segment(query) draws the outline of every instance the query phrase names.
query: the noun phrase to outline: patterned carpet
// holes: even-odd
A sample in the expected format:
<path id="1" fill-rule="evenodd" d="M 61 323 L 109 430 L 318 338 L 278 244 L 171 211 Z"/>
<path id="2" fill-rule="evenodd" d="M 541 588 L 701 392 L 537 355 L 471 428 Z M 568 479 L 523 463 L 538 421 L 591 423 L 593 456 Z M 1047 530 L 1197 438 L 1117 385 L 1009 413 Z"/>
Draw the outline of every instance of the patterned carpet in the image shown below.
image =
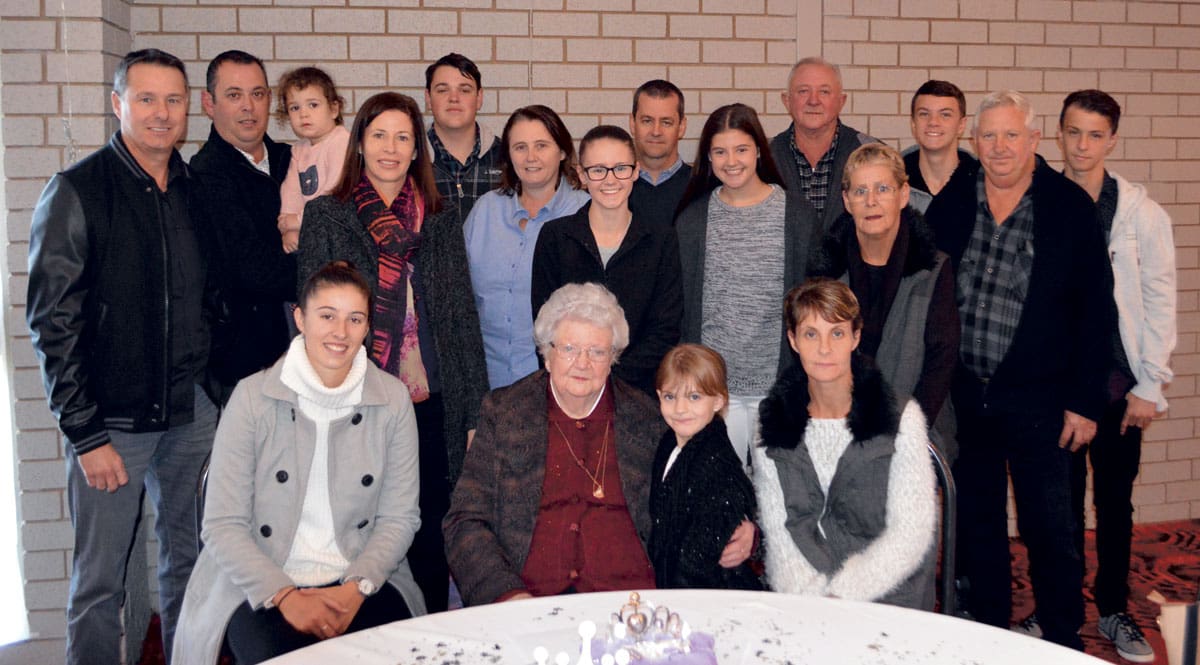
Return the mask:
<path id="1" fill-rule="evenodd" d="M 1156 664 L 1168 665 L 1157 623 L 1159 607 L 1145 598 L 1155 588 L 1169 600 L 1195 600 L 1200 579 L 1200 519 L 1135 526 L 1132 541 L 1132 556 L 1130 578 L 1130 611 L 1156 651 Z M 1096 624 L 1097 612 L 1092 602 L 1091 585 L 1095 570 L 1094 531 L 1086 531 L 1085 549 L 1088 560 L 1088 574 L 1085 581 L 1086 619 L 1082 634 L 1087 653 L 1113 663 L 1128 663 L 1117 655 L 1110 643 L 1099 634 Z M 1011 544 L 1014 569 L 1014 619 L 1025 617 L 1033 609 L 1033 599 L 1028 576 L 1028 562 L 1025 548 L 1017 539 Z"/>
<path id="2" fill-rule="evenodd" d="M 1168 665 L 1157 625 L 1158 606 L 1145 598 L 1155 588 L 1170 600 L 1195 599 L 1200 581 L 1200 519 L 1135 526 L 1132 544 L 1130 611 L 1144 631 L 1156 652 L 1155 665 Z M 1092 601 L 1090 586 L 1095 569 L 1094 532 L 1087 530 L 1085 546 L 1089 570 L 1085 585 L 1087 618 L 1082 633 L 1087 653 L 1113 663 L 1126 663 L 1096 629 L 1097 614 Z M 1014 569 L 1014 618 L 1023 618 L 1033 609 L 1033 599 L 1028 577 L 1028 562 L 1025 548 L 1017 539 L 1011 543 Z M 155 616 L 143 646 L 142 665 L 158 665 L 164 662 L 157 618 Z"/>

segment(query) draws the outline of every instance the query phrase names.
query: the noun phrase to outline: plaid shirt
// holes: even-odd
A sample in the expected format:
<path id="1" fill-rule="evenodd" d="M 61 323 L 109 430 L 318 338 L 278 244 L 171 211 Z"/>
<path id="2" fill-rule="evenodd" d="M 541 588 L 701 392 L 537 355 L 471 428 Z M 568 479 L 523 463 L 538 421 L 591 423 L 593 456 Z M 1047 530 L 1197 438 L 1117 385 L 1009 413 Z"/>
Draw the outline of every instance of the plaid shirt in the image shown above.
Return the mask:
<path id="1" fill-rule="evenodd" d="M 433 170 L 437 188 L 446 206 L 455 205 L 460 207 L 461 219 L 465 219 L 478 198 L 499 185 L 501 172 L 496 163 L 499 150 L 499 141 L 493 138 L 492 143 L 485 152 L 481 148 L 481 131 L 477 124 L 475 143 L 474 147 L 465 165 L 461 163 L 446 149 L 431 125 L 427 132 L 433 158 Z"/>
<path id="2" fill-rule="evenodd" d="M 795 144 L 795 129 L 793 124 L 789 129 L 788 143 L 791 148 L 799 173 L 800 184 L 802 192 L 817 212 L 819 217 L 823 215 L 827 198 L 830 191 L 834 160 L 837 149 L 839 132 L 835 130 L 832 143 L 829 148 L 819 160 L 815 167 L 809 165 L 808 160 Z M 838 129 L 842 126 L 839 120 Z"/>
<path id="3" fill-rule="evenodd" d="M 989 379 L 1006 355 L 1019 323 L 1028 289 L 1034 258 L 1032 185 L 1024 194 L 1014 210 L 1001 226 L 997 224 L 988 205 L 984 181 L 985 173 L 980 169 L 976 182 L 977 206 L 974 229 L 961 259 L 957 280 L 959 309 L 962 325 L 960 352 L 963 363 L 980 379 Z"/>

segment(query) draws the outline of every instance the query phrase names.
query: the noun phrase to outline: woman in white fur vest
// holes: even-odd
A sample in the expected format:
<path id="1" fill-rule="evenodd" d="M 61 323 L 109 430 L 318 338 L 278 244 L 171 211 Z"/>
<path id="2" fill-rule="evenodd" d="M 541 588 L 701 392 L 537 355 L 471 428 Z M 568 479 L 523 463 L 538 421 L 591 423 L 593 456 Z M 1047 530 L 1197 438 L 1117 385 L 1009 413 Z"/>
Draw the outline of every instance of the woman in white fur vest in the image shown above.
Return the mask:
<path id="1" fill-rule="evenodd" d="M 784 301 L 789 342 L 801 364 L 783 372 L 760 407 L 760 439 L 753 451 L 754 480 L 759 503 L 767 582 L 776 591 L 880 602 L 932 610 L 934 593 L 936 511 L 935 476 L 927 449 L 928 437 L 922 410 L 912 400 L 899 412 L 880 373 L 856 352 L 863 324 L 859 304 L 847 284 L 818 277 L 790 290 Z"/>
<path id="2" fill-rule="evenodd" d="M 417 427 L 411 400 L 405 385 L 369 362 L 364 346 L 372 308 L 370 284 L 351 265 L 335 261 L 309 277 L 300 294 L 295 319 L 301 332 L 279 363 L 239 382 L 220 421 L 213 448 L 202 534 L 204 546 L 188 583 L 174 648 L 176 664 L 213 665 L 225 640 L 239 665 L 258 662 L 336 636 L 425 613 L 425 605 L 405 557 L 420 523 Z"/>

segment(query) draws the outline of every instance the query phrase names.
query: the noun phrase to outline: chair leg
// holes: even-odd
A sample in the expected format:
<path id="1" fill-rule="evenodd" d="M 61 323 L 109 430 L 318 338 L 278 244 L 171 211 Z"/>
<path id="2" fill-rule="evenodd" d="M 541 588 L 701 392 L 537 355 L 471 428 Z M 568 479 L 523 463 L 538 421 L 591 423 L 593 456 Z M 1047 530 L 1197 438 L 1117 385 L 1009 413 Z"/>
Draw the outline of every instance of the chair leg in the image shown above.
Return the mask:
<path id="1" fill-rule="evenodd" d="M 955 482 L 947 460 L 938 448 L 931 443 L 927 446 L 934 464 L 942 496 L 942 553 L 940 593 L 941 612 L 948 615 L 955 615 L 957 610 L 956 577 L 955 573 L 956 565 L 957 498 Z"/>

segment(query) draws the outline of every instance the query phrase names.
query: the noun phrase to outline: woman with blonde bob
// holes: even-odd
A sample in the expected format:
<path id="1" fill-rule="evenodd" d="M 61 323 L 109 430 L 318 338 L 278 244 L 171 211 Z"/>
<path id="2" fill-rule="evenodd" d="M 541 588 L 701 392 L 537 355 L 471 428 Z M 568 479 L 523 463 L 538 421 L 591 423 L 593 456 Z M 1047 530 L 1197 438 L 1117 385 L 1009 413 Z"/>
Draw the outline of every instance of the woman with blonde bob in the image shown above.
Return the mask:
<path id="1" fill-rule="evenodd" d="M 783 304 L 789 342 L 801 363 L 783 373 L 761 404 L 760 444 L 753 449 L 753 469 L 765 546 L 765 564 L 768 586 L 777 591 L 879 602 L 932 610 L 935 560 L 936 502 L 934 473 L 927 450 L 928 436 L 921 408 L 911 399 L 900 412 L 886 383 L 869 360 L 854 352 L 861 340 L 863 321 L 858 302 L 847 284 L 817 277 L 789 291 Z"/>
<path id="2" fill-rule="evenodd" d="M 936 249 L 934 235 L 920 214 L 909 205 L 910 188 L 901 155 L 886 144 L 870 143 L 853 151 L 844 168 L 841 189 L 846 210 L 828 231 L 810 268 L 811 274 L 837 278 L 849 285 L 860 304 L 863 317 L 862 337 L 857 351 L 872 358 L 902 405 L 912 396 L 921 407 L 934 432 L 933 439 L 951 457 L 955 451 L 953 414 L 948 398 L 958 354 L 960 329 L 952 267 L 945 254 Z"/>

